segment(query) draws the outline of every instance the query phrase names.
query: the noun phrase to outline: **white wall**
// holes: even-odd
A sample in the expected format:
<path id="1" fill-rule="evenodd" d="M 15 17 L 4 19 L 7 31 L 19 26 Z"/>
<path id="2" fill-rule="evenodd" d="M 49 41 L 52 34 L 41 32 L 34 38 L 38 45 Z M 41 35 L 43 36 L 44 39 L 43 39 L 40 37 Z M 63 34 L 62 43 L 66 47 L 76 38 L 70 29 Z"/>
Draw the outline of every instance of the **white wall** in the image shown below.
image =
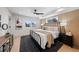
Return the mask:
<path id="1" fill-rule="evenodd" d="M 8 10 L 8 9 L 4 7 L 0 7 L 0 9 L 1 21 L 2 25 L 4 23 L 8 24 L 9 20 L 9 16 L 11 16 L 11 15 Z M 8 31 L 7 30 L 3 30 L 0 26 L 0 36 L 6 35 L 4 34 Z"/>
<path id="2" fill-rule="evenodd" d="M 10 13 L 7 8 L 3 7 L 0 7 L 0 15 L 2 16 L 1 19 L 1 23 L 3 24 L 4 23 L 9 24 L 7 25 L 12 27 L 7 29 L 9 30 L 2 30 L 4 29 L 0 28 L 0 36 L 6 35 L 5 34 L 6 32 L 10 32 L 10 33 L 15 35 L 13 36 L 18 36 L 29 35 L 30 31 L 30 29 L 34 29 L 39 28 L 41 27 L 39 18 L 29 17 L 21 16 L 13 14 Z M 16 21 L 17 16 L 19 16 L 21 21 L 24 22 L 26 20 L 31 18 L 36 21 L 36 27 L 34 28 L 25 27 L 25 23 L 22 23 L 22 29 L 21 30 L 17 30 L 15 27 Z M 11 17 L 11 21 L 9 21 L 9 17 Z"/>
<path id="3" fill-rule="evenodd" d="M 16 15 L 12 15 L 12 18 L 10 22 L 11 28 L 9 30 L 11 31 L 9 32 L 15 35 L 13 36 L 18 36 L 29 35 L 30 33 L 30 29 L 33 29 L 40 28 L 40 20 L 38 18 L 30 17 L 22 16 Z M 36 27 L 35 28 L 25 27 L 25 22 L 24 24 L 25 20 L 30 19 L 31 18 L 36 21 Z M 16 25 L 16 19 L 18 16 L 22 23 L 22 29 L 18 30 L 19 29 L 16 29 L 15 25 L 16 27 L 15 23 Z"/>

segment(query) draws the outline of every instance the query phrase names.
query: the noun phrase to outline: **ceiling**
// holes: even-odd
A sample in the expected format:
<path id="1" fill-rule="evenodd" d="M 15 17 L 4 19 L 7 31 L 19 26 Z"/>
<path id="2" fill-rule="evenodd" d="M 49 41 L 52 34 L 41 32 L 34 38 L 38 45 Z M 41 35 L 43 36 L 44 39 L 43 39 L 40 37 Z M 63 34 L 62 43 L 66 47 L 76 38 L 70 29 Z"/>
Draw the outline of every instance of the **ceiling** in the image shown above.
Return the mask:
<path id="1" fill-rule="evenodd" d="M 8 8 L 11 13 L 21 15 L 34 17 L 43 16 L 45 16 L 51 13 L 52 11 L 52 13 L 59 8 L 55 7 L 8 7 Z M 42 13 L 44 13 L 44 15 L 39 15 L 33 14 L 33 13 L 36 8 L 37 12 Z"/>
<path id="2" fill-rule="evenodd" d="M 61 11 L 61 12 L 67 10 L 75 9 L 73 6 L 73 8 L 69 7 L 71 8 L 67 7 L 61 7 L 64 9 L 62 9 L 59 7 L 8 7 L 8 10 L 13 14 L 21 15 L 24 16 L 37 17 L 44 17 L 55 13 L 59 13 Z M 33 13 L 35 9 L 36 9 L 38 13 L 45 13 L 43 15 L 39 15 L 33 14 Z M 75 8 L 77 9 L 79 8 Z M 59 10 L 60 8 L 61 10 Z"/>

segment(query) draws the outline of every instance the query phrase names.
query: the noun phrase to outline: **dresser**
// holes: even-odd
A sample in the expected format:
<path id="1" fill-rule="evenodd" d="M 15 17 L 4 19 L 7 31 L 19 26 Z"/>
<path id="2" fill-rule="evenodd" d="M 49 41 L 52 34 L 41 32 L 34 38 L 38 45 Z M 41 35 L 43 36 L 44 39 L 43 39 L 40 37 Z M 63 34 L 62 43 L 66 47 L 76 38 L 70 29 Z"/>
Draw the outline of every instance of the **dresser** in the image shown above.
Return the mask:
<path id="1" fill-rule="evenodd" d="M 64 33 L 60 33 L 58 38 L 54 40 L 56 41 L 54 42 L 59 41 L 71 47 L 73 47 L 73 36 L 71 35 L 72 36 L 66 35 Z"/>
<path id="2" fill-rule="evenodd" d="M 13 45 L 13 35 L 11 35 L 7 36 L 8 37 L 4 36 L 0 37 L 0 52 L 9 52 L 11 49 Z"/>

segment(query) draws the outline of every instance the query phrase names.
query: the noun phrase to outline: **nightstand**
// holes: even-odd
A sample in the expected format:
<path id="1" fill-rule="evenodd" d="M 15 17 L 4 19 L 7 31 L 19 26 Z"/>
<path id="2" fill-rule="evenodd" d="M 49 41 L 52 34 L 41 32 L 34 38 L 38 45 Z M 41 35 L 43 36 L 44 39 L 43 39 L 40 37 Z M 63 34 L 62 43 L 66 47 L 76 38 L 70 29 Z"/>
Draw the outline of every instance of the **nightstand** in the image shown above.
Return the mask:
<path id="1" fill-rule="evenodd" d="M 72 47 L 73 47 L 73 36 L 71 35 L 67 35 L 63 33 L 60 33 L 58 38 L 54 40 L 56 41 L 54 42 L 59 41 L 63 43 Z"/>

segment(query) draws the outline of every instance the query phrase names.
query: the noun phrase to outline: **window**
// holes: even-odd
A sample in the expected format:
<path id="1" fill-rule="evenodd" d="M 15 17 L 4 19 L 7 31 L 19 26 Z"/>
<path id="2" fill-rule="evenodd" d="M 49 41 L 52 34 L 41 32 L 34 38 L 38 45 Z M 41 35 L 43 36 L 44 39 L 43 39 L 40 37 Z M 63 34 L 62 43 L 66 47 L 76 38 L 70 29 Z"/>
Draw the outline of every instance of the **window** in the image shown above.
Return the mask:
<path id="1" fill-rule="evenodd" d="M 56 22 L 58 22 L 58 17 L 56 16 L 54 17 L 52 17 L 48 19 L 48 23 L 50 24 Z"/>

